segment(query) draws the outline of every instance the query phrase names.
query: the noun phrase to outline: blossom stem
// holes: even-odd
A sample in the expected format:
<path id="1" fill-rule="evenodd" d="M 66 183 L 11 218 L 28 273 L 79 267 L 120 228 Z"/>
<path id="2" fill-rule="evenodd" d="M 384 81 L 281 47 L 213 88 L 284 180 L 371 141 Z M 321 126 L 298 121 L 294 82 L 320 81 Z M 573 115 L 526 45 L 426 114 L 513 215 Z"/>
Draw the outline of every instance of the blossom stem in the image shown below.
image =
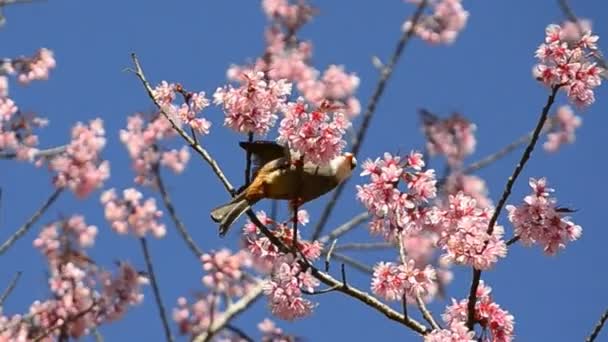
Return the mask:
<path id="1" fill-rule="evenodd" d="M 551 92 L 544 106 L 531 138 L 519 161 L 514 169 L 512 174 L 508 179 L 506 183 L 505 188 L 489 222 L 487 230 L 488 235 L 492 234 L 499 215 L 511 193 L 513 187 L 517 179 L 523 170 L 524 167 L 529 160 L 547 119 L 549 111 L 554 101 L 560 86 L 551 87 Z M 481 270 L 473 268 L 473 275 L 468 299 L 467 312 L 467 327 L 473 331 L 475 315 L 475 307 L 477 299 L 477 290 L 481 277 Z"/>
<path id="2" fill-rule="evenodd" d="M 0 255 L 4 254 L 15 242 L 29 231 L 34 225 L 38 220 L 49 208 L 57 199 L 62 192 L 63 188 L 57 188 L 51 195 L 43 204 L 21 227 L 16 230 L 14 234 L 9 237 L 0 247 Z"/>
<path id="3" fill-rule="evenodd" d="M 13 277 L 10 282 L 6 289 L 4 290 L 0 296 L 0 308 L 2 308 L 4 304 L 4 303 L 8 297 L 12 292 L 16 286 L 23 272 L 19 271 L 13 276 Z"/>
<path id="4" fill-rule="evenodd" d="M 388 63 L 383 67 L 378 81 L 366 108 L 361 125 L 358 130 L 352 146 L 351 152 L 355 155 L 357 155 L 361 147 L 379 101 L 383 94 L 388 81 L 393 73 L 396 65 L 402 55 L 405 47 L 414 33 L 417 24 L 429 0 L 421 0 L 417 8 L 411 18 L 410 22 L 412 23 L 411 27 L 402 34 Z M 332 196 L 322 212 L 320 219 L 315 227 L 311 240 L 315 240 L 321 235 L 322 231 L 330 216 L 348 180 L 345 180 L 333 191 Z"/>
<path id="5" fill-rule="evenodd" d="M 184 224 L 178 216 L 175 208 L 167 191 L 160 173 L 160 169 L 157 164 L 154 169 L 155 176 L 158 188 L 161 195 L 162 200 L 175 226 L 185 242 L 189 248 L 199 260 L 203 253 L 202 249 L 198 246 L 190 234 Z"/>
<path id="6" fill-rule="evenodd" d="M 601 316 L 600 319 L 589 336 L 587 337 L 586 342 L 592 342 L 596 339 L 603 327 L 605 323 L 608 319 L 608 310 L 607 308 Z"/>
<path id="7" fill-rule="evenodd" d="M 441 328 L 434 318 L 419 294 L 417 294 L 415 299 L 418 307 L 424 319 L 431 325 L 434 330 L 440 330 Z"/>
<path id="8" fill-rule="evenodd" d="M 162 323 L 165 335 L 166 341 L 169 342 L 173 342 L 173 337 L 172 337 L 166 312 L 161 296 L 159 287 L 157 279 L 154 270 L 152 262 L 151 257 L 146 239 L 142 237 L 140 241 L 146 265 L 147 271 L 153 291 L 156 303 Z"/>

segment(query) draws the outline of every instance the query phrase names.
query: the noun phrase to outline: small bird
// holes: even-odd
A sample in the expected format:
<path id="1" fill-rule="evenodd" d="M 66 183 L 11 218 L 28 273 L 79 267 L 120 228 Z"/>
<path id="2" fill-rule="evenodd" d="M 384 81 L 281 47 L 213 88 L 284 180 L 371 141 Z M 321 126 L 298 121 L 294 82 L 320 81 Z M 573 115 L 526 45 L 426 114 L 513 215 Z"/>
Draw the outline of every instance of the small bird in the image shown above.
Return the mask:
<path id="1" fill-rule="evenodd" d="M 253 156 L 255 165 L 252 182 L 229 202 L 211 210 L 211 219 L 220 224 L 220 235 L 224 235 L 233 223 L 254 204 L 265 198 L 271 199 L 296 201 L 299 205 L 317 198 L 329 192 L 349 177 L 357 163 L 356 158 L 350 153 L 346 153 L 333 159 L 326 165 L 317 165 L 309 162 L 299 166 L 291 160 L 289 149 L 276 143 L 268 141 L 258 141 L 254 142 L 241 142 L 239 145 Z"/>

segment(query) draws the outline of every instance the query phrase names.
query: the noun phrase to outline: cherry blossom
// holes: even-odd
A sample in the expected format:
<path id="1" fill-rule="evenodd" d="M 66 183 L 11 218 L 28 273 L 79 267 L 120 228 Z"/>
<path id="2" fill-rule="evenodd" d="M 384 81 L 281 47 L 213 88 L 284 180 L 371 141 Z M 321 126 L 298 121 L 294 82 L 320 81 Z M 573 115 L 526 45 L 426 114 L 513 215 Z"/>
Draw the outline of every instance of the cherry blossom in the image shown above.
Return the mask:
<path id="1" fill-rule="evenodd" d="M 72 129 L 72 139 L 64 152 L 52 158 L 49 162 L 49 168 L 56 173 L 53 182 L 56 187 L 61 188 L 68 188 L 74 192 L 77 197 L 82 198 L 86 197 L 96 189 L 101 187 L 106 179 L 109 178 L 109 162 L 101 159 L 99 154 L 104 147 L 106 142 L 104 126 L 102 119 L 94 119 L 87 125 L 79 122 Z"/>
<path id="2" fill-rule="evenodd" d="M 203 284 L 213 291 L 235 297 L 244 295 L 247 288 L 247 283 L 242 269 L 251 267 L 251 256 L 247 251 L 243 250 L 233 254 L 227 249 L 223 249 L 217 252 L 204 254 L 200 257 L 206 274 L 202 279 Z"/>
<path id="3" fill-rule="evenodd" d="M 547 135 L 547 140 L 543 146 L 546 151 L 551 152 L 556 152 L 562 144 L 573 143 L 575 139 L 575 130 L 581 125 L 582 121 L 580 116 L 575 115 L 571 107 L 567 106 L 562 106 L 558 108 L 553 120 L 553 128 Z"/>
<path id="4" fill-rule="evenodd" d="M 434 11 L 432 15 L 423 15 L 417 23 L 414 29 L 414 33 L 422 39 L 433 44 L 451 44 L 456 40 L 457 36 L 464 28 L 467 22 L 469 14 L 462 6 L 461 0 L 439 0 L 431 2 Z M 403 25 L 403 31 L 411 30 L 412 22 L 408 20 Z M 413 2 L 419 2 L 419 0 L 414 0 Z"/>
<path id="5" fill-rule="evenodd" d="M 148 232 L 157 238 L 163 237 L 166 233 L 165 225 L 158 221 L 162 216 L 162 212 L 157 209 L 155 200 L 150 198 L 141 203 L 143 196 L 140 192 L 133 188 L 128 188 L 123 191 L 123 198 L 117 196 L 115 189 L 105 190 L 100 197 L 101 202 L 104 207 L 106 220 L 110 223 L 112 229 L 119 234 L 126 234 L 130 232 L 139 237 L 144 237 Z"/>
<path id="6" fill-rule="evenodd" d="M 469 174 L 464 174 L 460 172 L 452 172 L 446 179 L 443 189 L 446 195 L 455 195 L 460 192 L 476 200 L 476 203 L 479 208 L 490 208 L 493 206 L 492 201 L 488 196 L 488 189 L 485 181 L 481 178 L 475 175 Z"/>
<path id="7" fill-rule="evenodd" d="M 177 125 L 185 124 L 192 128 L 197 133 L 203 135 L 209 134 L 211 124 L 207 119 L 197 116 L 209 105 L 209 101 L 206 97 L 205 92 L 194 93 L 185 91 L 181 85 L 167 82 L 162 80 L 152 91 L 154 99 L 159 105 L 164 113 Z M 179 105 L 175 103 L 177 92 L 181 93 L 184 99 L 183 103 Z"/>
<path id="8" fill-rule="evenodd" d="M 47 80 L 49 76 L 49 71 L 55 67 L 56 63 L 53 52 L 51 50 L 44 48 L 40 48 L 33 56 L 29 57 L 22 56 L 14 59 L 4 59 L 0 65 L 0 74 L 16 75 L 18 81 L 22 84 L 27 84 L 35 80 Z"/>
<path id="9" fill-rule="evenodd" d="M 291 92 L 292 84 L 283 79 L 275 80 L 267 80 L 265 74 L 261 72 L 246 71 L 238 76 L 241 86 L 236 88 L 230 85 L 217 89 L 213 96 L 215 105 L 222 105 L 225 115 L 224 125 L 240 133 L 252 133 L 260 135 L 265 135 L 275 123 L 278 117 L 276 114 L 286 101 Z"/>
<path id="10" fill-rule="evenodd" d="M 465 157 L 473 153 L 476 145 L 476 140 L 474 134 L 477 127 L 457 112 L 450 117 L 445 119 L 440 119 L 428 113 L 424 112 L 423 117 L 423 131 L 427 138 L 427 149 L 430 155 L 443 155 L 451 167 L 460 167 Z"/>
<path id="11" fill-rule="evenodd" d="M 540 45 L 536 51 L 536 56 L 540 62 L 533 69 L 534 74 L 537 79 L 548 87 L 559 87 L 565 91 L 571 102 L 580 107 L 590 106 L 595 100 L 593 89 L 601 84 L 600 74 L 602 70 L 591 58 L 597 49 L 598 36 L 592 35 L 590 30 L 585 32 L 575 41 L 570 28 L 566 31 L 558 25 L 553 24 L 548 26 L 545 31 L 546 35 L 545 42 Z"/>
<path id="12" fill-rule="evenodd" d="M 396 264 L 388 262 L 381 262 L 374 267 L 374 272 L 372 282 L 372 291 L 377 295 L 391 301 L 401 300 L 405 294 L 409 301 L 414 301 L 417 296 L 425 297 L 431 290 L 435 288 L 436 272 L 430 265 L 426 265 L 423 269 L 416 268 L 414 260 L 410 259 L 404 264 Z"/>
<path id="13" fill-rule="evenodd" d="M 428 334 L 424 336 L 424 342 L 476 342 L 475 338 L 474 340 L 475 335 L 474 331 L 470 331 L 466 326 L 464 322 L 455 321 L 446 329 L 433 330 Z"/>
<path id="14" fill-rule="evenodd" d="M 524 202 L 519 206 L 507 205 L 506 208 L 509 213 L 509 218 L 515 229 L 515 234 L 520 237 L 521 242 L 525 245 L 529 246 L 533 244 L 538 244 L 543 247 L 543 251 L 549 255 L 555 255 L 559 250 L 564 248 L 569 241 L 577 240 L 582 235 L 582 228 L 578 225 L 574 224 L 566 214 L 570 211 L 566 209 L 560 208 L 556 205 L 557 200 L 549 195 L 554 190 L 547 187 L 547 183 L 545 178 L 538 179 L 531 178 L 529 184 L 533 190 L 532 193 L 524 198 Z"/>

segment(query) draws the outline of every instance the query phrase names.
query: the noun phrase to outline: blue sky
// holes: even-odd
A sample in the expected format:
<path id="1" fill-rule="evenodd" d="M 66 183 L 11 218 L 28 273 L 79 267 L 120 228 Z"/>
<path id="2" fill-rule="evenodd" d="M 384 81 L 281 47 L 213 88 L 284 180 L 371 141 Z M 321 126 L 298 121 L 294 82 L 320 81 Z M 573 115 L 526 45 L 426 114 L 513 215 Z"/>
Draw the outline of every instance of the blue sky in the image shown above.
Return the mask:
<path id="1" fill-rule="evenodd" d="M 231 63 L 242 63 L 259 55 L 263 48 L 263 32 L 266 22 L 257 1 L 179 1 L 134 0 L 128 1 L 49 1 L 5 8 L 7 23 L 0 31 L 2 42 L 1 57 L 29 55 L 42 46 L 54 50 L 58 65 L 48 82 L 37 82 L 27 87 L 11 86 L 11 95 L 21 107 L 51 119 L 40 140 L 43 147 L 66 143 L 71 125 L 100 116 L 105 122 L 109 141 L 103 156 L 111 161 L 112 176 L 105 187 L 129 188 L 133 178 L 127 154 L 117 135 L 131 113 L 153 108 L 135 76 L 122 70 L 131 65 L 129 54 L 136 51 L 152 83 L 165 79 L 182 83 L 189 89 L 211 92 L 225 83 L 225 71 Z M 467 26 L 453 46 L 430 46 L 416 39 L 408 47 L 381 101 L 359 158 L 375 157 L 386 151 L 406 151 L 424 146 L 418 125 L 417 108 L 425 107 L 444 116 L 458 110 L 477 124 L 478 147 L 471 161 L 492 152 L 533 128 L 548 92 L 531 77 L 535 49 L 543 38 L 545 25 L 563 20 L 555 1 L 467 1 L 463 4 L 471 14 Z M 597 102 L 584 112 L 576 143 L 551 156 L 537 149 L 516 186 L 510 203 L 519 202 L 528 189 L 527 177 L 547 176 L 561 204 L 579 209 L 573 220 L 583 227 L 583 237 L 555 257 L 545 257 L 538 248 L 513 247 L 495 270 L 483 274 L 497 301 L 515 316 L 517 341 L 568 341 L 584 339 L 608 304 L 607 275 L 601 263 L 608 237 L 604 220 L 607 162 L 603 137 L 608 121 L 604 112 L 608 103 L 606 86 L 596 91 Z M 388 58 L 399 36 L 402 20 L 413 11 L 413 6 L 396 0 L 377 2 L 315 2 L 321 13 L 299 35 L 314 42 L 314 65 L 320 70 L 331 64 L 343 64 L 362 80 L 357 95 L 365 107 L 378 77 L 370 57 Z M 391 339 L 418 341 L 412 332 L 340 293 L 324 294 L 313 317 L 292 323 L 277 322 L 287 331 L 303 336 L 309 341 Z M 206 164 L 194 156 L 184 175 L 164 177 L 179 213 L 196 240 L 206 250 L 236 246 L 236 232 L 221 240 L 207 212 L 228 197 Z M 20 226 L 52 192 L 48 171 L 25 163 L 1 161 L 0 184 L 4 192 L 0 212 L 0 236 L 2 241 Z M 163 240 L 150 241 L 165 304 L 171 309 L 180 295 L 191 295 L 201 288 L 201 268 L 167 221 L 169 233 Z M 5 313 L 25 312 L 33 300 L 47 297 L 44 259 L 30 244 L 40 228 L 40 224 L 0 259 L 0 288 L 20 269 L 25 274 L 6 304 Z M 115 259 L 125 259 L 144 269 L 137 239 L 115 235 L 104 223 L 97 193 L 80 202 L 70 194 L 64 195 L 40 221 L 51 222 L 61 214 L 85 213 L 88 222 L 100 226 L 98 242 L 90 253 L 99 264 L 110 265 Z M 150 289 L 146 289 L 146 301 L 123 320 L 100 329 L 107 341 L 162 340 L 162 332 Z M 213 123 L 212 133 L 202 141 L 235 183 L 242 178 L 243 161 L 236 142 L 241 137 L 222 127 L 222 113 L 214 107 L 205 114 Z M 488 183 L 495 202 L 521 151 L 479 172 Z M 602 45 L 608 37 L 608 23 L 599 20 L 608 7 L 603 1 L 572 1 L 578 16 L 591 18 Z M 364 209 L 354 198 L 355 185 L 364 181 L 357 176 L 351 180 L 327 227 L 334 227 Z M 262 301 L 236 321 L 238 326 L 257 337 L 256 323 L 270 314 Z M 470 283 L 470 269 L 455 266 L 455 279 L 448 289 L 448 297 L 463 298 Z M 369 279 L 351 269 L 349 279 L 360 288 L 369 290 Z M 370 240 L 364 225 L 352 234 L 351 241 Z M 325 198 L 308 205 L 314 223 Z M 378 252 L 360 257 L 370 263 L 387 256 Z M 429 306 L 437 314 L 442 312 L 446 302 L 440 301 Z M 501 219 L 510 237 L 511 228 L 504 215 Z M 567 102 L 560 94 L 557 105 Z"/>

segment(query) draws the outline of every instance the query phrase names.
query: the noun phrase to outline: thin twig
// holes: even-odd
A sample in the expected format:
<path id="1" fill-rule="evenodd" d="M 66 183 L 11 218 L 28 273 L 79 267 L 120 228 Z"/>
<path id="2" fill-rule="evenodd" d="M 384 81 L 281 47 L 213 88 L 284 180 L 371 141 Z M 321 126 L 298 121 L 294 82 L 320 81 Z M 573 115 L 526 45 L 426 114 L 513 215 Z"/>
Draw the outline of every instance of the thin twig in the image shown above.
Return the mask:
<path id="1" fill-rule="evenodd" d="M 67 145 L 61 145 L 63 146 L 59 146 L 42 150 L 40 150 L 34 153 L 33 157 L 34 159 L 39 158 L 49 158 L 53 157 L 58 154 L 60 154 L 66 151 Z M 0 159 L 13 159 L 17 158 L 17 153 L 11 152 L 9 153 L 0 153 Z"/>
<path id="2" fill-rule="evenodd" d="M 361 125 L 354 140 L 351 151 L 355 155 L 357 155 L 361 147 L 374 114 L 378 103 L 385 90 L 388 81 L 393 73 L 394 69 L 402 54 L 406 45 L 414 34 L 416 26 L 427 4 L 428 0 L 421 0 L 411 19 L 411 27 L 401 35 L 388 64 L 385 65 L 380 75 L 380 78 L 369 101 L 365 112 L 363 115 L 363 120 Z M 325 207 L 315 228 L 312 236 L 312 240 L 316 240 L 321 235 L 322 231 L 348 180 L 344 180 L 333 192 L 331 198 Z"/>
<path id="3" fill-rule="evenodd" d="M 335 251 L 358 250 L 379 250 L 395 248 L 395 244 L 387 242 L 373 242 L 371 243 L 346 243 L 335 247 Z"/>
<path id="4" fill-rule="evenodd" d="M 508 246 L 509 246 L 515 243 L 520 240 L 520 236 L 516 236 L 518 235 L 515 236 L 507 241 L 506 244 Z"/>
<path id="5" fill-rule="evenodd" d="M 608 309 L 601 315 L 600 319 L 592 331 L 591 334 L 587 337 L 586 342 L 592 342 L 596 339 L 603 327 L 605 323 L 608 319 Z"/>
<path id="6" fill-rule="evenodd" d="M 336 246 L 336 244 L 338 240 L 336 239 L 334 239 L 331 244 L 326 256 L 325 261 L 325 272 L 329 272 L 330 264 L 331 257 L 334 250 Z"/>
<path id="7" fill-rule="evenodd" d="M 529 159 L 547 119 L 549 111 L 555 99 L 559 86 L 554 86 L 543 108 L 531 138 L 512 174 L 507 181 L 505 188 L 496 207 L 492 216 L 489 221 L 487 232 L 490 236 L 493 233 L 494 227 L 502 209 L 503 209 L 515 183 Z M 477 297 L 477 290 L 481 277 L 481 270 L 473 269 L 473 275 L 468 297 L 467 314 L 467 327 L 472 331 L 474 324 L 475 308 Z"/>
<path id="8" fill-rule="evenodd" d="M 174 224 L 181 236 L 195 256 L 199 259 L 203 253 L 202 250 L 196 243 L 188 231 L 184 224 L 177 215 L 176 210 L 167 191 L 161 176 L 160 169 L 157 167 L 155 167 L 155 174 L 158 188 L 161 195 L 162 200 Z"/>
<path id="9" fill-rule="evenodd" d="M 343 254 L 334 252 L 332 257 L 337 260 L 347 264 L 360 271 L 366 274 L 373 274 L 373 268 L 363 263 Z"/>
<path id="10" fill-rule="evenodd" d="M 370 216 L 367 211 L 359 214 L 355 216 L 335 229 L 330 233 L 328 235 L 324 236 L 319 239 L 320 242 L 325 243 L 331 240 L 333 240 L 343 235 L 356 227 L 367 220 Z"/>
<path id="11" fill-rule="evenodd" d="M 75 321 L 81 318 L 93 310 L 97 304 L 96 302 L 93 302 L 88 308 L 64 320 L 56 319 L 61 322 L 52 326 L 43 331 L 40 335 L 33 339 L 33 342 L 39 342 L 43 340 L 48 336 L 54 331 L 63 327 L 67 324 Z"/>
<path id="12" fill-rule="evenodd" d="M 226 324 L 226 329 L 231 331 L 237 335 L 242 340 L 244 340 L 248 342 L 252 342 L 256 341 L 252 338 L 241 329 L 233 325 L 228 324 L 227 326 Z"/>
<path id="13" fill-rule="evenodd" d="M 16 230 L 14 234 L 9 237 L 0 247 L 0 255 L 4 254 L 15 242 L 29 231 L 34 225 L 37 221 L 48 209 L 57 199 L 62 192 L 63 188 L 57 188 L 51 195 L 35 213 L 28 219 L 26 223 Z"/>
<path id="14" fill-rule="evenodd" d="M 420 296 L 421 295 L 416 295 L 416 302 L 419 309 L 422 314 L 423 318 L 431 325 L 434 330 L 440 330 L 441 328 L 432 315 L 432 314 L 426 306 L 426 305 Z"/>
<path id="15" fill-rule="evenodd" d="M 205 342 L 210 341 L 212 337 L 227 326 L 231 320 L 241 313 L 253 304 L 256 300 L 260 298 L 263 293 L 263 281 L 261 281 L 246 293 L 247 294 L 229 306 L 222 315 L 222 316 L 216 319 L 205 332 L 196 336 L 193 340 L 195 342 Z"/>
<path id="16" fill-rule="evenodd" d="M 4 303 L 8 297 L 12 292 L 16 286 L 22 274 L 22 271 L 18 271 L 13 277 L 6 289 L 3 292 L 0 296 L 0 308 L 2 308 Z"/>
<path id="17" fill-rule="evenodd" d="M 46 0 L 0 0 L 0 7 L 3 7 L 9 5 L 22 4 L 26 4 L 36 2 L 42 2 Z"/>
<path id="18" fill-rule="evenodd" d="M 154 270 L 152 261 L 147 242 L 145 238 L 141 238 L 140 241 L 146 265 L 148 275 L 153 291 L 156 303 L 162 323 L 165 335 L 166 341 L 170 342 L 174 341 L 170 330 L 169 324 L 164 305 L 162 300 L 158 283 Z"/>

